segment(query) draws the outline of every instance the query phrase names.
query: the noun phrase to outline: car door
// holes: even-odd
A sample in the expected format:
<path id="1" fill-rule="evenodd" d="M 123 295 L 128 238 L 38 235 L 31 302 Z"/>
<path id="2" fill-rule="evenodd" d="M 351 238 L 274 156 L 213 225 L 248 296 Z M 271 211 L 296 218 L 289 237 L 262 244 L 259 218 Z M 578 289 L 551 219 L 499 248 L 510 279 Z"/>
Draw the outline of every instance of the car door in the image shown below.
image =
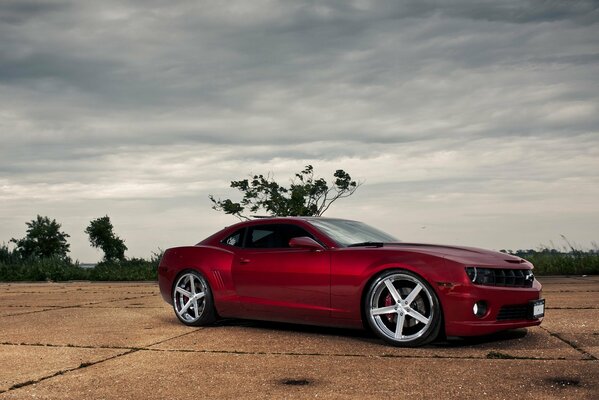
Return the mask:
<path id="1" fill-rule="evenodd" d="M 299 226 L 291 224 L 264 224 L 247 227 L 243 248 L 238 250 L 234 261 L 232 275 L 236 291 L 248 317 L 253 318 L 286 321 L 309 321 L 330 316 L 330 254 L 324 249 L 318 250 L 289 247 L 289 240 L 294 237 L 313 236 Z"/>

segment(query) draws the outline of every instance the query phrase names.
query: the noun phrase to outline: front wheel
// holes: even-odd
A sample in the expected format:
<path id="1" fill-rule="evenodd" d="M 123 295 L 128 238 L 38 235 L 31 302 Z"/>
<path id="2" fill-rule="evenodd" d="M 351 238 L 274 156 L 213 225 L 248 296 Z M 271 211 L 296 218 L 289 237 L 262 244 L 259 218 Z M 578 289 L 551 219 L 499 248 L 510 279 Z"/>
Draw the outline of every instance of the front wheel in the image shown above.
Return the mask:
<path id="1" fill-rule="evenodd" d="M 175 313 L 180 321 L 187 325 L 194 326 L 208 325 L 216 320 L 216 314 L 214 308 L 214 304 L 211 290 L 205 278 L 195 271 L 187 271 L 178 277 L 173 289 L 173 306 Z"/>
<path id="2" fill-rule="evenodd" d="M 395 270 L 382 273 L 369 285 L 364 304 L 365 315 L 369 325 L 377 335 L 387 342 L 397 346 L 407 347 L 420 346 L 430 342 L 436 338 L 440 330 L 442 317 L 438 298 L 428 283 L 417 275 L 408 271 Z"/>

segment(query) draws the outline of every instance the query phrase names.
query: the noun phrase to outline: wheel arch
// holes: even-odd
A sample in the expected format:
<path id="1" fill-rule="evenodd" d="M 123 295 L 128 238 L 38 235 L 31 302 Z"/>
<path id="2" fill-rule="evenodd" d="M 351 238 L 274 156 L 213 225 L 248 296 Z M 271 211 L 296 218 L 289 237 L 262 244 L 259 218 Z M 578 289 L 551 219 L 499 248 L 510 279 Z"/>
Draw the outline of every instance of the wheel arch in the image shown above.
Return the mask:
<path id="1" fill-rule="evenodd" d="M 173 291 L 176 283 L 180 276 L 187 271 L 194 271 L 201 274 L 209 285 L 213 295 L 215 306 L 219 302 L 220 292 L 223 288 L 222 284 L 218 279 L 222 276 L 229 276 L 234 253 L 220 248 L 209 246 L 188 246 L 176 248 L 168 249 L 163 256 L 158 271 L 159 287 L 164 299 L 170 304 L 172 304 Z M 218 274 L 212 273 L 218 270 Z"/>
<path id="2" fill-rule="evenodd" d="M 361 289 L 360 298 L 360 315 L 364 329 L 371 331 L 371 329 L 367 321 L 366 311 L 364 306 L 368 290 L 373 282 L 381 275 L 390 271 L 407 271 L 417 276 L 426 282 L 427 282 L 437 299 L 437 302 L 439 306 L 441 321 L 440 320 L 441 328 L 439 335 L 445 335 L 444 302 L 441 301 L 441 293 L 431 280 L 426 278 L 420 273 L 420 269 L 404 264 L 397 264 L 389 264 L 377 269 L 371 273 L 369 277 L 365 282 Z"/>

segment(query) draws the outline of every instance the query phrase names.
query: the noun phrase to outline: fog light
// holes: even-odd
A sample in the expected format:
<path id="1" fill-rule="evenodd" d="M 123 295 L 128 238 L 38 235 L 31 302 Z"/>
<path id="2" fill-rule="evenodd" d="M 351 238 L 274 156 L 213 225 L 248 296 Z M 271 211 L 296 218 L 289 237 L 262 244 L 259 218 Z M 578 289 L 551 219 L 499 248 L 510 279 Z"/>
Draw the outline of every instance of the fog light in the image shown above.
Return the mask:
<path id="1" fill-rule="evenodd" d="M 485 301 L 479 301 L 474 304 L 473 308 L 473 312 L 476 317 L 481 318 L 487 313 L 487 305 Z"/>

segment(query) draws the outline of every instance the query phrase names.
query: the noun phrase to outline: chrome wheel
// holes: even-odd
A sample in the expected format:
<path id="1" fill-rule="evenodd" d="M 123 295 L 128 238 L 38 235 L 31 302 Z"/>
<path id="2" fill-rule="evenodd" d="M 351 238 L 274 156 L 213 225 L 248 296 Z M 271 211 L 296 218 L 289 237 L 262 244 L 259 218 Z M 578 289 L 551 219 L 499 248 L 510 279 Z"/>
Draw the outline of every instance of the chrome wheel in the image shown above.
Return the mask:
<path id="1" fill-rule="evenodd" d="M 212 302 L 212 296 L 208 285 L 204 277 L 194 271 L 190 271 L 182 274 L 177 280 L 173 292 L 173 307 L 178 318 L 184 323 L 188 325 L 200 325 L 214 321 L 214 314 Z"/>
<path id="2" fill-rule="evenodd" d="M 380 337 L 393 344 L 401 346 L 412 346 L 421 345 L 432 340 L 438 333 L 440 325 L 440 309 L 436 296 L 428 284 L 421 278 L 416 275 L 406 271 L 391 271 L 382 275 L 371 284 L 366 298 L 365 311 L 369 324 Z"/>

